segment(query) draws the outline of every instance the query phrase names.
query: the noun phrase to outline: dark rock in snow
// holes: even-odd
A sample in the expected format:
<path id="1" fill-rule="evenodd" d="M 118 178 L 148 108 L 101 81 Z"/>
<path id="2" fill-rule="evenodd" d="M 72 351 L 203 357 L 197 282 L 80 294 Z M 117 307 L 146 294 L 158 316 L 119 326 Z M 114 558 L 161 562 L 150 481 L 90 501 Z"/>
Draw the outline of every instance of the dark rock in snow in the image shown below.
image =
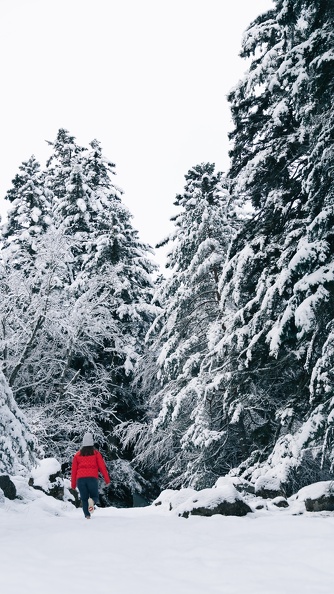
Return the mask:
<path id="1" fill-rule="evenodd" d="M 315 499 L 305 499 L 305 506 L 306 510 L 310 512 L 329 511 L 334 511 L 334 494 L 325 494 Z"/>
<path id="2" fill-rule="evenodd" d="M 255 487 L 249 482 L 243 479 L 239 479 L 238 481 L 233 481 L 233 483 L 236 489 L 242 494 L 250 494 L 254 495 L 255 493 Z"/>
<path id="3" fill-rule="evenodd" d="M 53 458 L 48 458 L 39 461 L 38 466 L 31 471 L 31 476 L 28 482 L 29 486 L 30 486 L 37 490 L 40 490 L 48 495 L 60 500 L 64 500 L 64 479 L 59 462 Z"/>
<path id="4" fill-rule="evenodd" d="M 48 492 L 48 494 L 52 496 L 57 499 L 62 500 L 64 499 L 64 484 L 63 477 L 61 473 L 61 470 L 57 473 L 52 475 L 50 475 L 50 479 L 51 486 Z"/>
<path id="5" fill-rule="evenodd" d="M 287 500 L 283 497 L 277 497 L 272 500 L 272 504 L 280 508 L 285 508 L 289 507 L 289 504 Z"/>
<path id="6" fill-rule="evenodd" d="M 48 489 L 43 489 L 41 486 L 34 483 L 34 479 L 31 477 L 28 482 L 29 486 L 42 491 L 48 495 L 54 497 L 55 499 L 62 500 L 64 499 L 64 488 L 63 477 L 61 476 L 61 472 L 49 476 L 50 486 Z"/>
<path id="7" fill-rule="evenodd" d="M 255 495 L 264 499 L 274 499 L 278 497 L 284 497 L 284 493 L 280 490 L 273 490 L 263 487 L 255 490 Z"/>
<path id="8" fill-rule="evenodd" d="M 256 479 L 255 486 L 255 496 L 265 499 L 273 499 L 279 497 L 285 498 L 286 494 L 284 491 L 284 487 L 281 483 L 279 478 L 268 473 Z"/>
<path id="9" fill-rule="evenodd" d="M 14 484 L 11 480 L 8 475 L 1 475 L 0 478 L 0 488 L 1 488 L 3 492 L 5 497 L 13 501 L 16 497 L 16 488 Z"/>
<path id="10" fill-rule="evenodd" d="M 252 512 L 251 508 L 242 500 L 237 500 L 232 502 L 226 501 L 221 502 L 214 507 L 198 507 L 194 506 L 190 511 L 185 511 L 179 514 L 179 516 L 187 518 L 191 515 L 203 516 L 208 517 L 218 514 L 228 516 L 244 516 L 248 513 Z"/>
<path id="11" fill-rule="evenodd" d="M 313 512 L 330 511 L 334 511 L 334 483 L 333 479 L 328 481 L 322 481 L 315 483 L 313 483 L 299 490 L 296 496 L 297 499 L 304 501 L 306 511 Z"/>
<path id="12" fill-rule="evenodd" d="M 191 515 L 198 515 L 208 517 L 218 514 L 228 516 L 243 516 L 249 513 L 252 513 L 252 509 L 245 502 L 240 494 L 232 484 L 226 483 L 210 489 L 205 489 L 198 491 L 181 504 L 177 506 L 176 511 L 179 517 L 183 517 L 187 518 Z"/>

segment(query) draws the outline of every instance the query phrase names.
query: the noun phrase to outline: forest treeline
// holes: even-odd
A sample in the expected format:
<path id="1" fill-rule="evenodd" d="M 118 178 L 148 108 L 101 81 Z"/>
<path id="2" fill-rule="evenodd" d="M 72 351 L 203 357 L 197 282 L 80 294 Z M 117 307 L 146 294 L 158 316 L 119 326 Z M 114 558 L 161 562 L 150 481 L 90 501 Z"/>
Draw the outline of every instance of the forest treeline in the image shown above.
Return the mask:
<path id="1" fill-rule="evenodd" d="M 115 166 L 103 154 L 99 141 L 93 140 L 88 148 L 79 146 L 67 130 L 60 129 L 54 142 L 50 142 L 50 157 L 43 169 L 33 156 L 22 164 L 7 194 L 8 218 L 1 225 L 0 296 L 0 341 L 2 372 L 0 380 L 0 471 L 13 472 L 30 465 L 40 456 L 54 456 L 66 464 L 79 445 L 83 430 L 90 429 L 109 463 L 114 486 L 143 490 L 152 482 L 160 488 L 207 487 L 229 472 L 254 482 L 259 479 L 283 488 L 287 494 L 308 483 L 333 477 L 334 413 L 334 291 L 333 106 L 333 0 L 274 0 L 275 8 L 258 17 L 244 33 L 241 55 L 251 60 L 248 70 L 229 95 L 233 125 L 229 171 L 224 175 L 211 163 L 197 164 L 185 174 L 184 192 L 175 198 L 174 232 L 160 243 L 169 245 L 167 278 L 158 274 L 153 249 L 141 242 L 114 178 Z"/>

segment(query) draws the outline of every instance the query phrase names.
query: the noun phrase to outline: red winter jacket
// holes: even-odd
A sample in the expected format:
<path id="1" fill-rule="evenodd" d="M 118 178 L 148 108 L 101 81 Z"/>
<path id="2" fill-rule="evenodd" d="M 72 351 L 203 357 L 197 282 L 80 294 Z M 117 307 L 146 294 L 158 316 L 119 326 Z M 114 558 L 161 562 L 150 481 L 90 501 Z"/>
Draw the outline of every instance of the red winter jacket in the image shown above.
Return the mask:
<path id="1" fill-rule="evenodd" d="M 110 483 L 110 478 L 104 461 L 102 456 L 100 452 L 94 449 L 94 454 L 90 456 L 82 456 L 80 451 L 77 452 L 74 457 L 72 462 L 71 485 L 72 489 L 76 489 L 77 479 L 87 477 L 91 477 L 98 478 L 100 471 L 107 485 Z"/>

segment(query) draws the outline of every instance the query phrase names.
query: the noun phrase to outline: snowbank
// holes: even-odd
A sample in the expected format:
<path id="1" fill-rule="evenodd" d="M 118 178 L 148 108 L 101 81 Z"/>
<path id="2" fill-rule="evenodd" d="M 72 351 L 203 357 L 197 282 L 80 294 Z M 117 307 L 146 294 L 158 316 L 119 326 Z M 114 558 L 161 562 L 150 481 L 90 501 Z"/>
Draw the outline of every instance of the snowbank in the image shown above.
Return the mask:
<path id="1" fill-rule="evenodd" d="M 85 520 L 82 511 L 67 502 L 60 501 L 28 486 L 27 479 L 17 476 L 13 477 L 20 499 L 13 501 L 6 499 L 0 507 L 1 588 L 8 594 L 23 592 L 38 594 L 56 594 L 69 590 L 83 594 L 105 594 L 110 591 L 120 594 L 169 594 L 173 592 L 177 594 L 238 594 L 293 594 L 297 592 L 329 594 L 333 593 L 334 569 L 332 562 L 334 552 L 334 513 L 306 513 L 303 500 L 298 499 L 285 510 L 273 506 L 241 518 L 217 516 L 209 518 L 190 517 L 186 522 L 165 505 L 153 505 L 143 508 L 98 508 L 90 521 Z M 209 504 L 213 501 L 214 493 L 232 499 L 237 496 L 233 487 L 224 477 L 218 481 L 223 486 L 205 490 L 199 496 Z M 319 495 L 328 491 L 328 483 L 310 485 L 299 493 L 299 497 Z M 163 501 L 185 497 L 188 493 L 186 489 L 162 494 Z M 93 553 L 98 542 L 98 554 Z M 248 498 L 258 500 L 252 494 Z"/>

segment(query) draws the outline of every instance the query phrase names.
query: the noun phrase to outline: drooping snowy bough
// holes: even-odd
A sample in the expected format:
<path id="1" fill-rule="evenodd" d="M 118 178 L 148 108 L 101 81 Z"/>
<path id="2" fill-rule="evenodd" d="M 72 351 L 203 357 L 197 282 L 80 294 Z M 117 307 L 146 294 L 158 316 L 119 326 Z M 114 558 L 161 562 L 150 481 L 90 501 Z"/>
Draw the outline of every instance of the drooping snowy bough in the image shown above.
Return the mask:
<path id="1" fill-rule="evenodd" d="M 13 397 L 12 392 L 2 372 L 0 370 L 0 474 L 22 474 L 31 468 L 36 462 L 36 454 L 37 444 L 27 425 L 25 417 L 18 407 Z"/>

